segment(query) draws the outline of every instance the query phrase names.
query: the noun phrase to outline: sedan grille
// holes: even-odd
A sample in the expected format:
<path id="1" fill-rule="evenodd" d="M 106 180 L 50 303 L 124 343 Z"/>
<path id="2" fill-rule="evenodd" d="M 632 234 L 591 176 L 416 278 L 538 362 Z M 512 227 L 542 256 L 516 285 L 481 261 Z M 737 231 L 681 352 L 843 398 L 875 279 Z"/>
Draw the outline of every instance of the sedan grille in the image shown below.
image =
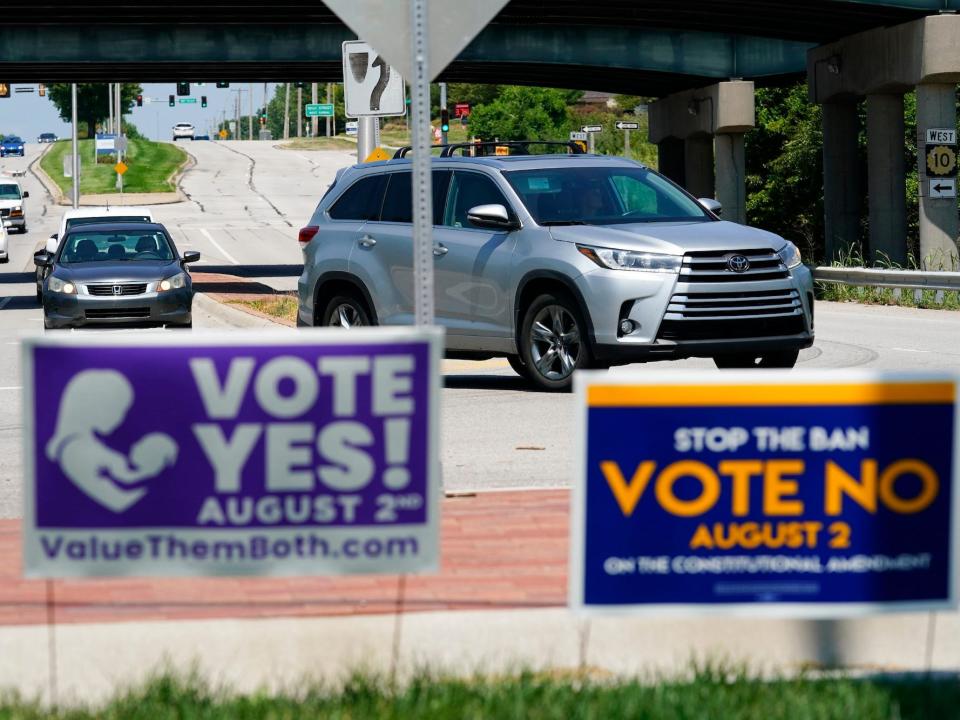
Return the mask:
<path id="1" fill-rule="evenodd" d="M 86 286 L 88 294 L 95 296 L 125 296 L 142 294 L 146 292 L 147 283 L 119 283 L 117 284 L 92 284 Z"/>
<path id="2" fill-rule="evenodd" d="M 733 250 L 729 251 L 704 251 L 688 252 L 684 257 L 679 279 L 682 283 L 710 283 L 763 281 L 789 278 L 789 274 L 778 254 L 770 250 Z M 747 268 L 736 272 L 732 267 Z M 746 258 L 745 264 L 741 258 Z"/>
<path id="3" fill-rule="evenodd" d="M 104 319 L 137 318 L 150 318 L 150 307 L 134 307 L 132 308 L 115 308 L 89 309 L 85 310 L 85 318 L 89 320 Z"/>

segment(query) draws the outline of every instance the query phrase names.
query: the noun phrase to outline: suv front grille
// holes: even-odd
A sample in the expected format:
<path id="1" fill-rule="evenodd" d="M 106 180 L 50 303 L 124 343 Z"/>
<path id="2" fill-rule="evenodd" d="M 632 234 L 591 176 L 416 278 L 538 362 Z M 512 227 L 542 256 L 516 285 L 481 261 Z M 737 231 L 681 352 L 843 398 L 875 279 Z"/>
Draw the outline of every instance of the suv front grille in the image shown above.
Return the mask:
<path id="1" fill-rule="evenodd" d="M 695 292 L 676 293 L 672 296 L 664 317 L 665 320 L 716 320 L 740 318 L 802 315 L 802 306 L 799 293 L 795 290 L 787 288 L 781 290 L 701 293 Z"/>
<path id="2" fill-rule="evenodd" d="M 705 283 L 742 282 L 775 280 L 788 278 L 789 274 L 777 252 L 766 250 L 731 250 L 729 251 L 698 251 L 685 253 L 680 273 L 679 282 L 692 283 L 700 282 Z M 728 259 L 738 255 L 746 257 L 749 262 L 749 269 L 744 272 L 735 272 L 728 267 Z"/>
<path id="3" fill-rule="evenodd" d="M 89 294 L 95 296 L 113 296 L 118 295 L 122 296 L 137 295 L 145 293 L 147 287 L 146 283 L 121 283 L 117 284 L 92 284 L 86 286 Z M 119 287 L 121 292 L 117 293 L 114 292 L 114 287 Z"/>
<path id="4" fill-rule="evenodd" d="M 9 213 L 11 212 L 9 208 L 3 208 L 1 209 L 0 210 L 0 217 L 7 217 L 11 214 Z"/>

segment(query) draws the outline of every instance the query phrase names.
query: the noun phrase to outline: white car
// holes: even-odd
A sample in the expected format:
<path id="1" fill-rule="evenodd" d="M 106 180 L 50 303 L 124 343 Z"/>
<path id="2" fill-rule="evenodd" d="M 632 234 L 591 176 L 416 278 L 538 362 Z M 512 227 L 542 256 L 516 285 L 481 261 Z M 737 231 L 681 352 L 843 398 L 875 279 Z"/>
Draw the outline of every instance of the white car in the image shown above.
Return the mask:
<path id="1" fill-rule="evenodd" d="M 0 175 L 0 221 L 8 227 L 15 228 L 22 233 L 27 232 L 25 199 L 29 197 L 29 192 L 23 191 L 19 181 L 13 177 Z"/>
<path id="2" fill-rule="evenodd" d="M 195 129 L 193 125 L 189 123 L 177 123 L 173 128 L 173 141 L 177 141 L 179 139 L 187 139 L 194 140 Z"/>
<path id="3" fill-rule="evenodd" d="M 9 224 L 10 223 L 5 220 L 0 223 L 0 263 L 5 263 L 9 262 L 9 250 L 8 246 L 9 240 L 6 229 Z"/>
<path id="4" fill-rule="evenodd" d="M 154 221 L 154 217 L 149 209 L 145 207 L 125 206 L 113 207 L 90 207 L 68 210 L 63 215 L 58 232 L 50 236 L 46 242 L 45 250 L 52 255 L 56 253 L 59 243 L 59 239 L 63 237 L 67 231 L 80 225 L 87 225 L 105 221 L 114 222 L 141 222 L 150 223 Z M 49 268 L 36 266 L 36 296 L 39 302 L 42 298 L 42 292 L 43 282 L 49 272 Z"/>

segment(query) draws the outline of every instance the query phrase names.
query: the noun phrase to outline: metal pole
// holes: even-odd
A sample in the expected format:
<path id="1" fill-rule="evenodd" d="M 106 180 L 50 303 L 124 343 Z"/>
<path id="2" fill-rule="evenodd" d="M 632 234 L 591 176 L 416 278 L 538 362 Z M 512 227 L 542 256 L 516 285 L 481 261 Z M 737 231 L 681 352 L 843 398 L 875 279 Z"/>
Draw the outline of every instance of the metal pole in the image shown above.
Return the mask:
<path id="1" fill-rule="evenodd" d="M 297 138 L 302 137 L 303 133 L 303 117 L 302 96 L 303 94 L 302 87 L 297 87 Z"/>
<path id="2" fill-rule="evenodd" d="M 329 137 L 333 134 L 336 135 L 335 117 L 328 117 L 326 119 L 326 136 Z M 329 104 L 333 102 L 332 97 L 332 84 L 327 82 L 326 97 L 326 103 Z M 331 132 L 331 124 L 334 123 L 332 134 Z"/>
<path id="3" fill-rule="evenodd" d="M 268 84 L 266 81 L 264 84 L 264 94 L 263 113 L 266 118 L 269 118 L 268 109 L 269 100 L 268 97 Z M 264 125 L 262 129 L 266 129 L 266 125 Z"/>
<path id="4" fill-rule="evenodd" d="M 235 109 L 236 125 L 235 139 L 240 140 L 242 135 L 241 116 L 241 95 L 239 90 L 236 95 Z"/>
<path id="5" fill-rule="evenodd" d="M 318 82 L 311 82 L 311 104 L 318 104 Z M 311 124 L 311 137 L 317 137 L 319 126 L 319 117 L 312 117 L 310 122 Z"/>
<path id="6" fill-rule="evenodd" d="M 78 132 L 77 83 L 71 84 L 71 111 L 72 133 L 72 204 L 74 209 L 79 208 L 80 186 L 80 162 L 78 154 Z"/>
<path id="7" fill-rule="evenodd" d="M 440 86 L 440 104 L 441 110 L 447 110 L 447 83 L 441 81 Z M 448 144 L 448 133 L 441 128 L 441 143 L 445 145 Z"/>
<path id="8" fill-rule="evenodd" d="M 113 84 L 108 82 L 108 116 L 106 126 L 106 133 L 111 134 L 113 133 L 113 128 L 114 124 L 113 119 L 113 110 L 114 106 L 113 93 Z M 89 129 L 88 134 L 89 136 Z"/>
<path id="9" fill-rule="evenodd" d="M 624 133 L 624 155 L 628 158 L 631 154 L 630 139 L 630 129 L 625 129 Z"/>
<path id="10" fill-rule="evenodd" d="M 375 147 L 376 135 L 375 125 L 379 119 L 372 117 L 359 117 L 358 122 L 357 145 L 357 161 L 360 163 L 365 162 L 366 158 L 372 153 Z"/>
<path id="11" fill-rule="evenodd" d="M 248 139 L 253 141 L 253 117 L 254 113 L 253 84 L 249 83 L 249 107 L 248 130 Z"/>
<path id="12" fill-rule="evenodd" d="M 123 131 L 121 93 L 121 83 L 114 83 L 116 107 L 117 131 L 117 141 L 123 137 Z M 123 193 L 123 175 L 117 172 L 117 186 L 121 194 Z M 123 156 L 122 151 L 118 149 L 116 155 L 118 162 L 122 160 Z"/>
<path id="13" fill-rule="evenodd" d="M 289 139 L 290 113 L 290 83 L 286 81 L 285 85 L 284 117 L 283 130 L 283 139 Z"/>
<path id="14" fill-rule="evenodd" d="M 588 153 L 594 154 L 595 150 L 595 133 L 591 132 L 588 132 Z"/>
<path id="15" fill-rule="evenodd" d="M 413 239 L 415 292 L 415 316 L 417 326 L 428 326 L 434 323 L 434 278 L 432 232 L 433 213 L 432 206 L 430 94 L 428 15 L 428 0 L 411 0 L 411 54 L 414 60 L 412 84 L 413 92 L 411 107 L 413 114 L 412 120 L 411 141 L 413 153 Z"/>

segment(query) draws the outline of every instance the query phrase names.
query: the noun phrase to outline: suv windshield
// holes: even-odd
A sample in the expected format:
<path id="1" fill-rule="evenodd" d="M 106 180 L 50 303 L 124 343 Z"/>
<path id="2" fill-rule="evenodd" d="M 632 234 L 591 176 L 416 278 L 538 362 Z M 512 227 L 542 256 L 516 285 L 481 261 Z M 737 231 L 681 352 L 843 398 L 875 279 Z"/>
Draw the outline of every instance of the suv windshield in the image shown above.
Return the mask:
<path id="1" fill-rule="evenodd" d="M 18 184 L 0 184 L 0 200 L 16 200 L 21 199 L 20 190 Z"/>
<path id="2" fill-rule="evenodd" d="M 60 258 L 60 264 L 129 261 L 172 261 L 174 257 L 173 251 L 165 234 L 158 231 L 141 232 L 127 231 L 123 232 L 105 231 L 96 231 L 86 232 L 81 230 L 69 233 L 65 239 Z"/>
<path id="3" fill-rule="evenodd" d="M 603 225 L 649 222 L 707 222 L 712 218 L 702 207 L 671 182 L 646 168 L 636 167 L 566 167 L 537 170 L 507 171 L 503 173 L 537 223 L 541 225 L 565 225 L 580 224 Z"/>

